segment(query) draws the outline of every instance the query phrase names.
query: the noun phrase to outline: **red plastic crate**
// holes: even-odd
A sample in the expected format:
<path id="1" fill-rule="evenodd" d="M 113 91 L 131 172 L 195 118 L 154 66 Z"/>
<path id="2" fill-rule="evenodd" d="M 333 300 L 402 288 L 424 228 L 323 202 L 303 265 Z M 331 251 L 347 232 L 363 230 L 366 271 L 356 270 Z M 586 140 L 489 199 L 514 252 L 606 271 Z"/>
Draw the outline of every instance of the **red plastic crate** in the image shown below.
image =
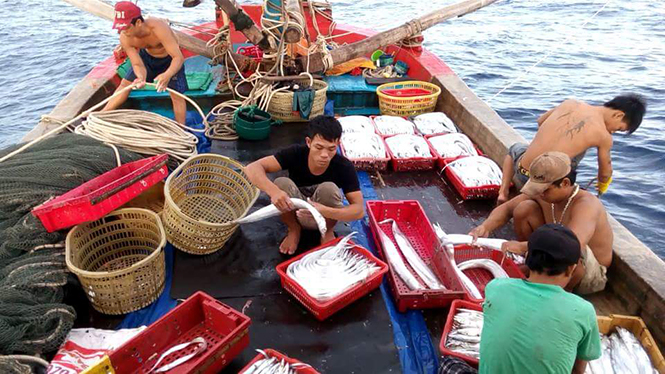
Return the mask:
<path id="1" fill-rule="evenodd" d="M 380 132 L 374 120 L 374 119 L 379 116 L 373 115 L 369 116 L 369 117 L 375 129 L 376 134 L 377 134 L 384 138 L 396 135 L 398 134 L 384 134 Z M 417 135 L 417 132 L 414 124 L 412 123 L 413 132 L 410 134 Z M 401 118 L 402 118 L 410 122 L 412 122 L 406 117 L 402 116 Z"/>
<path id="2" fill-rule="evenodd" d="M 446 340 L 453 327 L 453 319 L 458 309 L 467 309 L 479 311 L 484 311 L 481 304 L 463 300 L 454 300 L 449 311 L 441 338 L 439 347 L 442 355 L 452 356 L 463 360 L 473 367 L 477 369 L 480 361 L 478 359 L 455 352 L 445 347 Z"/>
<path id="3" fill-rule="evenodd" d="M 353 245 L 351 250 L 365 257 L 379 266 L 379 270 L 363 283 L 358 284 L 337 297 L 325 302 L 321 302 L 311 297 L 301 286 L 288 276 L 287 269 L 290 264 L 300 259 L 310 253 L 337 244 L 342 238 L 336 239 L 279 264 L 276 269 L 277 272 L 280 277 L 282 286 L 308 309 L 317 319 L 322 321 L 380 286 L 384 275 L 388 272 L 388 265 L 374 256 L 367 249 L 355 244 L 351 239 L 348 243 Z"/>
<path id="4" fill-rule="evenodd" d="M 360 158 L 354 159 L 347 157 L 343 143 L 340 143 L 341 154 L 348 159 L 353 163 L 356 169 L 360 170 L 375 171 L 373 170 L 383 171 L 387 170 L 389 161 L 391 160 L 389 156 L 382 158 Z M 382 141 L 387 152 L 387 147 L 381 136 L 381 141 Z"/>
<path id="5" fill-rule="evenodd" d="M 445 253 L 446 259 L 440 266 L 433 266 L 435 252 L 442 246 L 421 206 L 418 201 L 412 200 L 405 201 L 370 201 L 366 203 L 370 226 L 380 257 L 385 258 L 378 230 L 382 230 L 396 244 L 389 223 L 377 224 L 383 220 L 391 218 L 395 220 L 416 251 L 448 290 L 434 290 L 414 291 L 409 289 L 399 277 L 390 270 L 388 276 L 395 301 L 400 312 L 410 309 L 439 308 L 448 306 L 455 299 L 461 299 L 466 295 L 462 285 Z"/>
<path id="6" fill-rule="evenodd" d="M 176 345 L 188 342 L 198 337 L 204 338 L 209 346 L 200 354 L 167 372 L 170 374 L 195 373 L 217 373 L 244 349 L 249 345 L 248 329 L 250 324 L 250 318 L 216 300 L 203 292 L 199 291 L 111 353 L 109 358 L 116 373 L 148 373 L 162 353 Z M 168 356 L 160 363 L 160 367 L 189 354 L 196 350 L 196 346 L 191 346 L 184 350 L 178 351 Z"/>
<path id="7" fill-rule="evenodd" d="M 435 148 L 431 143 L 429 139 L 435 137 L 448 135 L 451 133 L 446 133 L 442 134 L 436 134 L 424 135 L 433 153 L 437 158 L 436 162 L 437 170 L 441 170 L 446 164 L 458 158 L 464 156 L 450 157 L 443 157 L 439 155 Z M 472 142 L 476 151 L 478 156 L 482 156 L 484 155 L 475 143 Z"/>
<path id="8" fill-rule="evenodd" d="M 296 359 L 291 358 L 275 350 L 269 349 L 265 349 L 264 351 L 270 358 L 277 357 L 280 361 L 283 360 L 290 364 L 303 363 Z M 302 367 L 297 369 L 293 369 L 299 374 L 318 374 L 320 373 L 311 367 Z M 263 354 L 259 353 L 256 357 L 241 370 L 239 374 L 243 374 L 256 362 L 264 358 L 265 358 Z"/>
<path id="9" fill-rule="evenodd" d="M 487 185 L 475 187 L 469 187 L 465 186 L 455 172 L 449 167 L 445 167 L 452 162 L 458 159 L 469 156 L 460 156 L 448 161 L 444 160 L 444 171 L 449 180 L 461 196 L 463 200 L 478 199 L 493 199 L 498 197 L 500 185 Z"/>
<path id="10" fill-rule="evenodd" d="M 498 264 L 502 264 L 502 267 L 506 272 L 510 278 L 517 278 L 524 279 L 525 277 L 517 265 L 507 255 L 504 259 L 504 254 L 500 251 L 494 250 L 490 248 L 472 246 L 464 244 L 455 245 L 454 257 L 457 264 L 473 259 L 490 258 Z M 486 285 L 494 279 L 491 273 L 485 269 L 476 268 L 463 271 L 466 276 L 473 282 L 483 296 Z M 440 266 L 441 263 L 448 260 L 448 256 L 442 257 L 445 250 L 443 248 L 435 253 L 435 266 Z M 482 302 L 484 299 L 475 299 L 466 291 L 466 299 L 473 302 Z"/>
<path id="11" fill-rule="evenodd" d="M 392 152 L 387 142 L 386 143 L 386 148 L 391 159 L 391 163 L 395 171 L 429 170 L 434 168 L 437 157 L 435 152 L 430 143 L 425 140 L 430 150 L 431 157 L 397 158 Z M 396 135 L 384 137 L 384 141 L 387 139 Z M 413 135 L 415 136 L 422 137 L 421 135 Z"/>
<path id="12" fill-rule="evenodd" d="M 169 155 L 163 154 L 125 164 L 111 170 L 54 199 L 48 201 L 34 208 L 31 213 L 40 220 L 48 232 L 66 228 L 82 223 L 97 220 L 136 197 L 153 185 L 164 179 L 168 174 L 167 162 Z"/>

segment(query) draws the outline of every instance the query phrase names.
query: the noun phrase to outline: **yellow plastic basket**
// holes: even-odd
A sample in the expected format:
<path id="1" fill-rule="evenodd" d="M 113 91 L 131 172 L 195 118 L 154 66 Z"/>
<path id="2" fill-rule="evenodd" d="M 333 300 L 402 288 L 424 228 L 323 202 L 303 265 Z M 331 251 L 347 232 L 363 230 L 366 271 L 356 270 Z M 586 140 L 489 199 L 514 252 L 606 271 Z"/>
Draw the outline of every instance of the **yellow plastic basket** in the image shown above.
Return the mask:
<path id="1" fill-rule="evenodd" d="M 419 81 L 405 81 L 401 82 L 388 83 L 381 85 L 377 88 L 377 94 L 379 98 L 379 104 L 381 115 L 408 116 L 416 115 L 434 111 L 437 99 L 442 90 L 436 85 L 431 83 Z M 384 90 L 389 90 L 391 89 L 399 90 L 416 89 L 423 89 L 430 92 L 429 94 L 417 96 L 405 97 L 394 96 L 383 93 Z"/>

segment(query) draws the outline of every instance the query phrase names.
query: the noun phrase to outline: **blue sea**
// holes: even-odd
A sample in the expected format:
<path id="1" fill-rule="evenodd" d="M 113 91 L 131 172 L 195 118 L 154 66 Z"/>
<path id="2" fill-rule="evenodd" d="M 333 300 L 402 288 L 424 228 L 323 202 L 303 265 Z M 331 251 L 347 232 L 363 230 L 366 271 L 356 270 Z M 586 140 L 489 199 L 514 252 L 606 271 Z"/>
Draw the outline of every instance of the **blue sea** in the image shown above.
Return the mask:
<path id="1" fill-rule="evenodd" d="M 483 99 L 508 123 L 528 139 L 534 137 L 537 116 L 567 98 L 574 98 L 598 105 L 623 92 L 637 92 L 648 98 L 648 112 L 640 129 L 631 136 L 616 135 L 613 151 L 614 182 L 602 199 L 608 210 L 634 234 L 661 257 L 665 257 L 665 234 L 660 227 L 665 221 L 665 138 L 660 132 L 665 122 L 665 2 L 644 0 L 622 1 L 606 1 L 559 0 L 555 1 L 503 0 L 467 16 L 448 21 L 425 31 L 425 46 L 439 56 Z M 0 26 L 0 40 L 3 48 L 0 56 L 0 147 L 15 143 L 61 100 L 97 63 L 111 54 L 119 38 L 109 22 L 84 13 L 61 0 L 34 0 L 20 1 L 0 0 L 4 16 Z M 333 12 L 336 22 L 381 30 L 385 30 L 453 2 L 436 0 L 424 1 L 332 0 Z M 204 0 L 197 8 L 183 9 L 180 0 L 144 0 L 139 3 L 145 13 L 194 24 L 213 20 L 213 0 Z M 583 184 L 595 176 L 597 168 L 595 152 L 590 152 L 582 164 L 579 179 Z M 512 86 L 496 97 L 498 92 L 508 85 Z"/>

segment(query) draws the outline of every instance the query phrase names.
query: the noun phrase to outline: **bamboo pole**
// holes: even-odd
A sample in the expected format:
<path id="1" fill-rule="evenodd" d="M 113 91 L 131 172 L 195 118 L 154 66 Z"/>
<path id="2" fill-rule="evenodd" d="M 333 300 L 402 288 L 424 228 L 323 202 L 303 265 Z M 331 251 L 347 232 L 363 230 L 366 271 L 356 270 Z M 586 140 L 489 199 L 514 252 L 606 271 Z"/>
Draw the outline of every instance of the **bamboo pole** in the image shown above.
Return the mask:
<path id="1" fill-rule="evenodd" d="M 270 47 L 265 35 L 262 32 L 247 15 L 237 15 L 242 11 L 234 1 L 230 0 L 215 0 L 216 5 L 232 20 L 236 29 L 244 34 L 250 42 L 258 46 L 263 50 L 268 50 Z M 241 17 L 251 24 L 245 28 L 240 27 L 236 24 L 238 17 Z"/>
<path id="2" fill-rule="evenodd" d="M 313 54 L 309 56 L 309 60 L 310 72 L 321 72 L 345 62 L 368 54 L 373 51 L 405 39 L 446 20 L 467 14 L 491 4 L 498 0 L 467 0 L 435 11 L 399 26 L 354 43 L 339 48 L 333 49 L 327 57 L 320 53 Z M 304 72 L 307 62 L 307 56 L 299 58 L 301 66 Z"/>
<path id="3" fill-rule="evenodd" d="M 110 21 L 114 20 L 114 7 L 104 1 L 96 0 L 63 0 L 66 2 L 84 11 Z M 193 36 L 177 30 L 172 30 L 179 46 L 196 54 L 212 59 L 214 56 L 212 49 L 207 46 L 206 42 Z M 240 66 L 244 66 L 251 61 L 248 57 L 233 53 L 233 60 Z"/>

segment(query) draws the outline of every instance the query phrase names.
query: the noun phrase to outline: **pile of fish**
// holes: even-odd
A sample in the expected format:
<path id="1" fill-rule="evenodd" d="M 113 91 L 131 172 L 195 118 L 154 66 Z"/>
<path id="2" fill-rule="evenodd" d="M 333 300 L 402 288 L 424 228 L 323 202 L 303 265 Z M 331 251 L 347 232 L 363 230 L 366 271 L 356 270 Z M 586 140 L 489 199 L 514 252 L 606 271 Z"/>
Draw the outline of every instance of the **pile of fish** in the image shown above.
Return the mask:
<path id="1" fill-rule="evenodd" d="M 634 335 L 629 331 L 622 327 L 618 326 L 617 331 L 609 336 L 601 335 L 602 354 L 601 358 L 589 362 L 585 373 L 598 374 L 657 374 L 658 372 L 652 365 L 651 361 L 648 354 Z"/>
<path id="2" fill-rule="evenodd" d="M 459 133 L 455 133 L 451 134 L 446 134 L 429 138 L 429 142 L 441 157 L 450 158 L 461 156 L 474 156 L 478 154 L 472 142 L 466 135 Z"/>
<path id="3" fill-rule="evenodd" d="M 502 177 L 502 172 L 498 165 L 488 158 L 481 156 L 471 156 L 458 159 L 445 166 L 452 169 L 452 170 L 466 187 L 475 187 L 491 185 L 501 185 Z"/>
<path id="4" fill-rule="evenodd" d="M 270 357 L 268 354 L 261 350 L 256 350 L 265 357 L 265 358 L 259 360 L 254 363 L 241 374 L 298 374 L 298 369 L 303 368 L 310 368 L 310 365 L 302 363 L 296 363 L 290 364 L 283 359 L 280 359 L 276 357 Z"/>
<path id="5" fill-rule="evenodd" d="M 479 359 L 480 355 L 480 340 L 483 324 L 483 312 L 461 308 L 456 310 L 456 313 L 453 318 L 453 325 L 451 330 L 446 339 L 445 347 L 450 350 L 474 358 Z"/>
<path id="6" fill-rule="evenodd" d="M 380 269 L 376 264 L 365 257 L 350 250 L 351 246 L 348 242 L 355 232 L 341 239 L 336 245 L 315 251 L 290 264 L 287 268 L 287 274 L 297 283 L 312 297 L 320 302 L 324 302 L 335 298 L 359 283 L 363 282 Z"/>
<path id="7" fill-rule="evenodd" d="M 418 157 L 423 158 L 431 158 L 432 156 L 430 149 L 426 141 L 422 136 L 414 135 L 397 135 L 385 139 L 386 144 L 396 158 L 402 159 Z"/>
<path id="8" fill-rule="evenodd" d="M 383 140 L 379 135 L 372 133 L 344 133 L 341 138 L 341 144 L 343 145 L 346 157 L 350 159 L 363 159 L 367 158 L 376 159 L 386 159 L 387 157 L 385 146 Z"/>
<path id="9" fill-rule="evenodd" d="M 353 133 L 375 134 L 375 129 L 371 119 L 367 117 L 355 115 L 353 116 L 349 116 L 338 118 L 343 130 L 343 134 Z"/>
<path id="10" fill-rule="evenodd" d="M 386 259 L 394 273 L 403 281 L 410 290 L 421 290 L 432 289 L 445 290 L 445 287 L 436 276 L 415 250 L 407 238 L 393 219 L 388 219 L 378 223 L 381 224 L 391 223 L 391 230 L 397 246 L 395 245 L 380 227 L 378 229 L 380 238 Z M 409 268 L 414 269 L 412 272 Z"/>
<path id="11" fill-rule="evenodd" d="M 413 124 L 409 121 L 401 117 L 384 115 L 382 116 L 378 116 L 374 118 L 374 123 L 379 134 L 384 135 L 407 134 L 414 134 L 415 132 Z"/>
<path id="12" fill-rule="evenodd" d="M 413 118 L 414 124 L 421 134 L 426 135 L 449 133 L 456 133 L 457 129 L 452 120 L 445 114 L 441 112 L 433 112 L 419 115 Z"/>

